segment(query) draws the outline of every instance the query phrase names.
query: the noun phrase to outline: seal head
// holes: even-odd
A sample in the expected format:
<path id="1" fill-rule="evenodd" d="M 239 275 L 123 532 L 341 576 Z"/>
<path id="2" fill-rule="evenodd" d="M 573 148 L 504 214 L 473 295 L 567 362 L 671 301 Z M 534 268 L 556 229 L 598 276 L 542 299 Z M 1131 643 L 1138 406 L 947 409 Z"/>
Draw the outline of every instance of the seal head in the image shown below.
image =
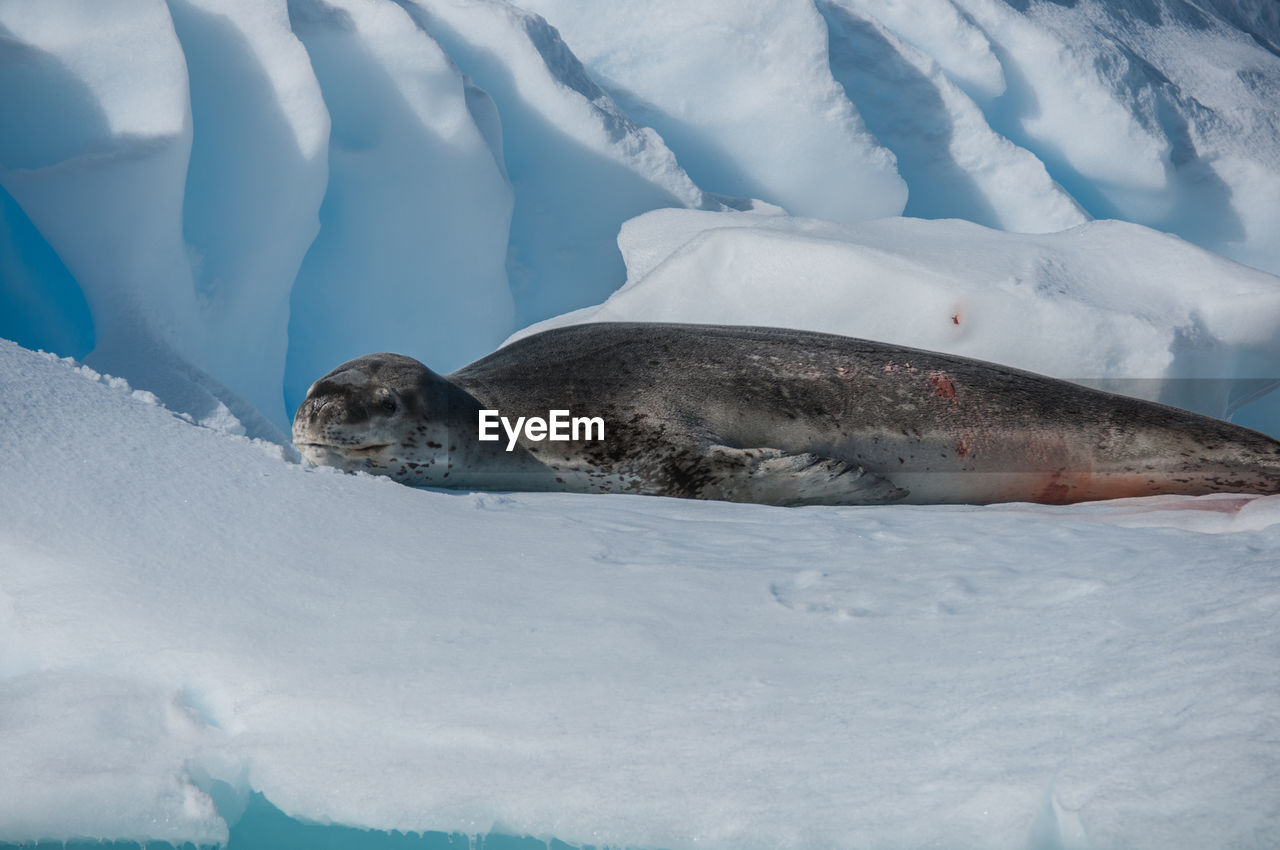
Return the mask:
<path id="1" fill-rule="evenodd" d="M 522 446 L 505 452 L 500 443 L 480 443 L 475 440 L 478 413 L 482 406 L 472 394 L 408 356 L 390 353 L 375 353 L 344 363 L 313 384 L 295 416 L 292 431 L 295 446 L 307 461 L 347 471 L 385 475 L 410 486 L 469 487 L 484 489 L 559 489 L 550 470 Z"/>
<path id="2" fill-rule="evenodd" d="M 432 402 L 447 404 L 443 379 L 413 358 L 391 353 L 376 353 L 347 362 L 319 379 L 311 388 L 295 416 L 292 430 L 294 443 L 304 458 L 315 464 L 331 466 L 350 472 L 361 471 L 391 474 L 407 448 L 415 455 L 414 467 L 444 463 L 447 435 L 438 411 L 432 411 Z"/>

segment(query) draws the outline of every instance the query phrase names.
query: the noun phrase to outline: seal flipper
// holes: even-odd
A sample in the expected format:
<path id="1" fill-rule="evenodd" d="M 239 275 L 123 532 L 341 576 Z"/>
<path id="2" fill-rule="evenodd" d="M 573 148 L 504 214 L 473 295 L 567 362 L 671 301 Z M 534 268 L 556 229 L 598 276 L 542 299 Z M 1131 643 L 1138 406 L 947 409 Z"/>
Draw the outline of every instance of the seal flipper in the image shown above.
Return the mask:
<path id="1" fill-rule="evenodd" d="M 866 505 L 896 502 L 906 497 L 910 491 L 895 485 L 888 479 L 849 462 L 809 453 L 789 453 L 770 448 L 738 449 L 717 445 L 708 449 L 709 460 L 717 474 L 703 488 L 700 497 L 732 501 L 794 506 L 805 505 Z"/>

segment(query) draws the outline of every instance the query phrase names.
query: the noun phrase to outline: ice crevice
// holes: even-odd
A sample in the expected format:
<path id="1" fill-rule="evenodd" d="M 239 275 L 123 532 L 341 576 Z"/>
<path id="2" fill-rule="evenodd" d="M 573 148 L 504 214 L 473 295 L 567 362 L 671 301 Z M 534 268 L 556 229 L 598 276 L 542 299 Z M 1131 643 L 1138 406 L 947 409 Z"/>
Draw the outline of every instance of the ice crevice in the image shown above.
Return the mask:
<path id="1" fill-rule="evenodd" d="M 612 240 L 624 220 L 656 207 L 702 207 L 707 202 L 658 134 L 631 121 L 585 73 L 582 66 L 543 19 L 500 0 L 460 4 L 431 0 L 397 0 L 419 26 L 439 42 L 463 73 L 494 100 L 501 123 L 505 164 L 514 194 L 506 267 L 519 325 L 601 300 L 621 283 L 625 273 Z"/>
<path id="2" fill-rule="evenodd" d="M 511 297 L 504 266 L 512 192 L 471 112 L 464 78 L 438 45 L 393 4 L 368 0 L 291 0 L 289 18 L 314 67 L 331 119 L 328 156 L 329 182 L 320 211 L 320 227 L 292 286 L 284 400 L 293 411 L 311 383 L 339 362 L 376 350 L 407 352 L 447 372 L 489 350 L 513 322 Z"/>
<path id="3" fill-rule="evenodd" d="M 231 0 L 170 0 L 168 6 L 185 59 L 190 83 L 193 137 L 183 196 L 183 230 L 206 333 L 216 340 L 237 339 L 237 345 L 209 345 L 207 366 L 273 422 L 286 422 L 283 393 L 291 292 L 304 255 L 319 229 L 318 211 L 327 186 L 328 113 L 306 55 L 280 6 Z"/>

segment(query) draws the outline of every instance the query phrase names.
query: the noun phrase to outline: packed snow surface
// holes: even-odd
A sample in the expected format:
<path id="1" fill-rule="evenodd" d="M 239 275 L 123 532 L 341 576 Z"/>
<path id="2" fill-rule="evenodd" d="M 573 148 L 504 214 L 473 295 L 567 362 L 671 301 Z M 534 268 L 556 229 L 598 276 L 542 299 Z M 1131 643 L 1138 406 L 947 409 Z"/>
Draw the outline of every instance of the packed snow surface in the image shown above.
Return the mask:
<path id="1" fill-rule="evenodd" d="M 1159 498 L 1067 507 L 790 509 L 619 496 L 444 494 L 289 463 L 277 447 L 196 427 L 115 379 L 0 343 L 0 456 L 5 457 L 0 542 L 0 836 L 8 840 L 82 836 L 220 842 L 236 809 L 216 810 L 207 793 L 220 781 L 243 795 L 253 788 L 295 818 L 383 829 L 487 832 L 490 826 L 578 843 L 658 847 L 998 847 L 1266 847 L 1280 837 L 1280 743 L 1273 731 L 1280 690 L 1275 621 L 1280 614 L 1280 497 Z"/>
<path id="2" fill-rule="evenodd" d="M 293 408 L 320 374 L 356 354 L 396 349 L 446 373 L 532 327 L 617 319 L 780 325 L 818 329 L 975 356 L 1182 405 L 1280 435 L 1280 262 L 1280 11 L 1266 0 L 794 0 L 590 3 L 572 0 L 0 0 L 0 842 L 78 839 L 225 843 L 254 792 L 297 821 L 387 830 L 526 834 L 580 844 L 662 848 L 1273 848 L 1280 845 L 1280 496 L 1147 499 L 1073 506 L 778 508 L 633 497 L 433 492 L 297 465 L 285 435 Z"/>

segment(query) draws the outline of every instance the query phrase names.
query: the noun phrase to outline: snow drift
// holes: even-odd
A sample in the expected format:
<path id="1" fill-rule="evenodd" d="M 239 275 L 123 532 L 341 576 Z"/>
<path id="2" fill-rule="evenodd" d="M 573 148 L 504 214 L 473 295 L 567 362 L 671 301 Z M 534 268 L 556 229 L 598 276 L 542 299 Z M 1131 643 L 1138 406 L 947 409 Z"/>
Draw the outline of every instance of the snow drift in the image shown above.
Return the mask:
<path id="1" fill-rule="evenodd" d="M 0 342 L 0 457 L 5 458 L 0 556 L 0 839 L 88 836 L 135 840 L 223 842 L 252 789 L 298 819 L 388 830 L 504 831 L 581 844 L 648 847 L 904 846 L 1265 847 L 1280 833 L 1280 748 L 1270 731 L 1280 687 L 1274 649 L 1280 498 L 1172 497 L 1077 506 L 789 509 L 623 496 L 440 494 L 286 462 L 278 447 L 193 426 L 124 382 Z"/>
<path id="2" fill-rule="evenodd" d="M 1021 366 L 1031 370 L 1275 429 L 1267 401 L 1237 417 L 1238 410 L 1275 387 L 1280 367 L 1280 278 L 1231 262 L 1171 236 L 1122 222 L 1094 222 L 1054 234 L 1028 235 L 1000 232 L 962 221 L 928 221 L 898 218 L 847 226 L 777 215 L 663 210 L 627 222 L 618 241 L 628 268 L 628 282 L 602 304 L 548 320 L 518 332 L 515 338 L 555 326 L 592 321 L 675 321 L 794 327 L 894 342 Z"/>

